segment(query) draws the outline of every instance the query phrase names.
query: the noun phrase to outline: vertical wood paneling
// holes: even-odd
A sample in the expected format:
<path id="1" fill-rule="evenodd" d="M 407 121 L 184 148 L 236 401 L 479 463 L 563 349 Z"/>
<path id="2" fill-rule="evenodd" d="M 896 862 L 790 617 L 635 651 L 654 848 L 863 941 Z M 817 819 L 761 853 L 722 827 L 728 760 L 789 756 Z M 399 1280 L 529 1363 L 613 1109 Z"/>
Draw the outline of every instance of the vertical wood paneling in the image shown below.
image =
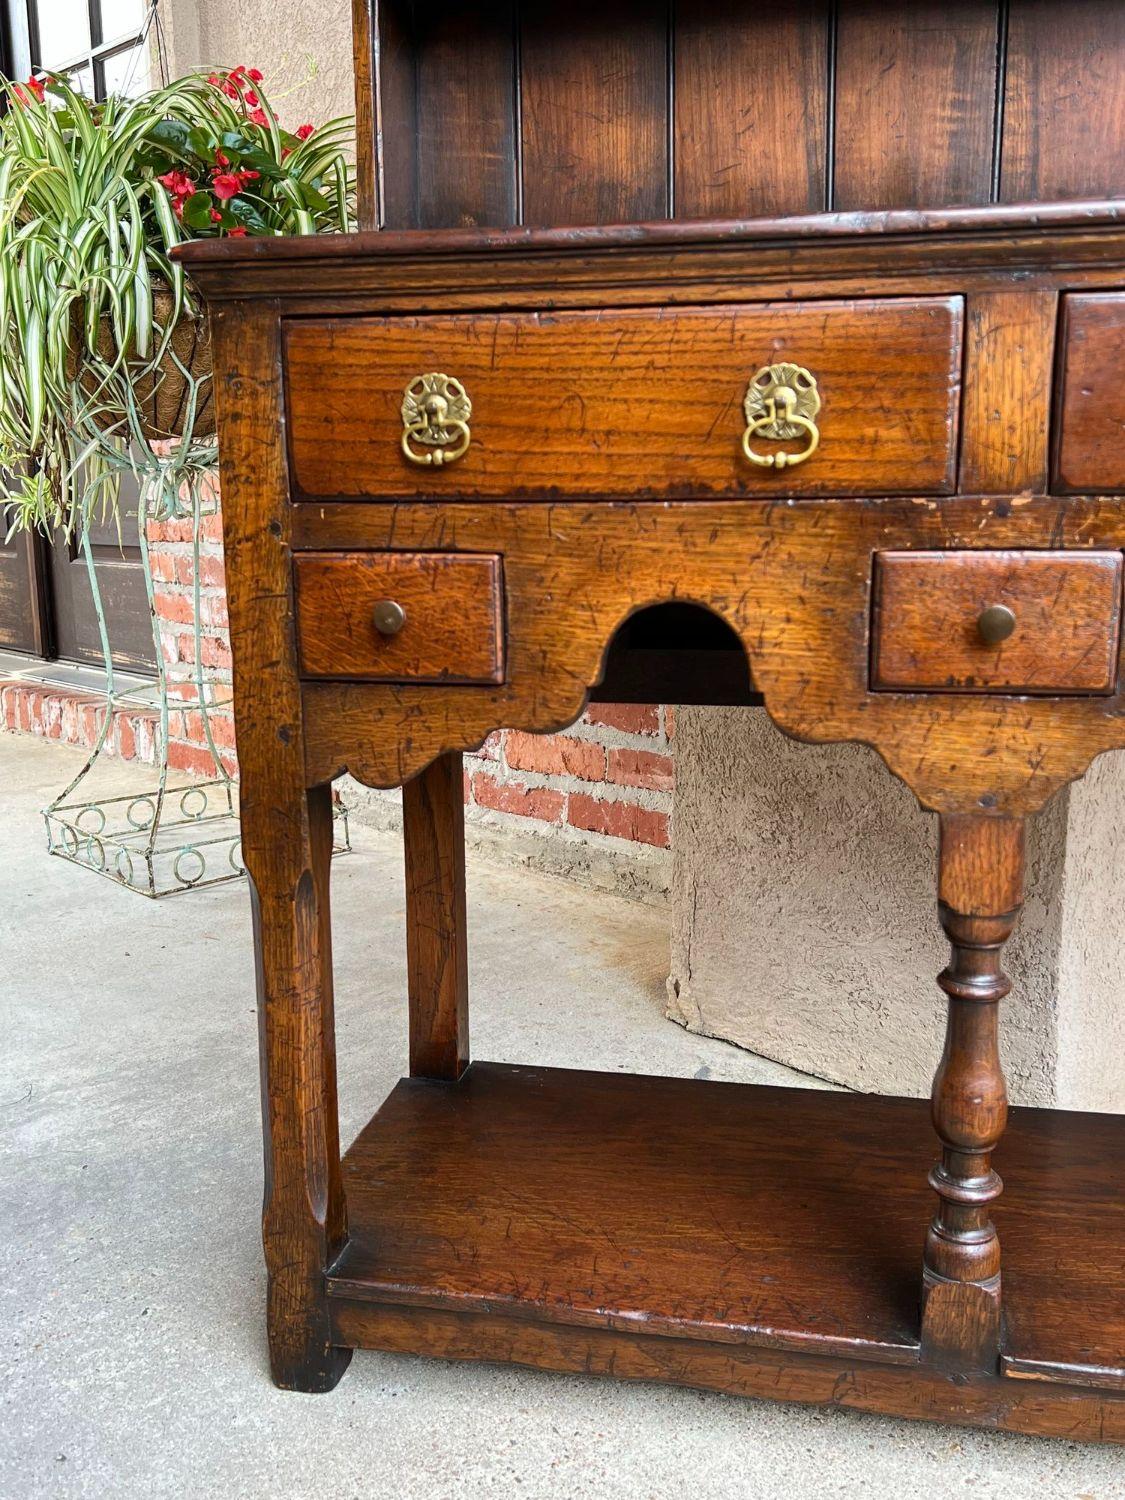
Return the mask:
<path id="1" fill-rule="evenodd" d="M 372 0 L 353 0 L 352 12 L 353 34 L 353 70 L 355 105 L 356 155 L 356 209 L 358 224 L 361 229 L 378 228 L 379 208 L 376 181 L 375 139 L 376 135 L 376 98 L 374 52 L 375 28 L 371 8 Z"/>
<path id="2" fill-rule="evenodd" d="M 396 229 L 418 227 L 416 125 L 416 69 L 409 0 L 372 0 L 377 29 L 376 150 L 380 227 Z"/>
<path id="3" fill-rule="evenodd" d="M 993 127 L 996 110 L 997 0 L 927 0 L 891 6 L 883 0 L 840 0 L 836 59 L 835 170 L 835 207 L 844 210 L 988 203 L 991 192 Z"/>
<path id="4" fill-rule="evenodd" d="M 1114 0 L 1011 0 L 1000 197 L 1004 202 L 1118 195 L 1125 192 L 1125 2 Z"/>
<path id="5" fill-rule="evenodd" d="M 566 7 L 523 6 L 522 41 L 523 220 L 530 225 L 601 223 L 664 218 L 668 213 L 668 42 L 666 5 L 652 0 L 577 0 Z"/>
<path id="6" fill-rule="evenodd" d="M 517 221 L 514 75 L 515 29 L 512 0 L 485 0 L 469 7 L 446 0 L 430 0 L 417 19 L 418 220 L 421 227 L 508 226 Z"/>
<path id="7" fill-rule="evenodd" d="M 828 0 L 794 0 L 783 9 L 765 8 L 739 0 L 677 0 L 674 33 L 675 167 L 674 171 L 676 217 L 777 215 L 818 211 L 824 208 L 827 129 Z"/>

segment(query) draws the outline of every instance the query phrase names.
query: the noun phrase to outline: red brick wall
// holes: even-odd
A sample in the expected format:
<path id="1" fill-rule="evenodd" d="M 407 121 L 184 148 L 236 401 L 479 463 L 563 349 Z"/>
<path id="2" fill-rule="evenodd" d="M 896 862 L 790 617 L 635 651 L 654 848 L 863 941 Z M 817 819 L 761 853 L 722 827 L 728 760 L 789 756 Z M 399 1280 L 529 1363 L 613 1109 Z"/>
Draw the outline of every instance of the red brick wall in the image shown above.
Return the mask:
<path id="1" fill-rule="evenodd" d="M 508 729 L 492 735 L 478 753 L 464 757 L 468 820 L 503 830 L 558 829 L 563 838 L 620 849 L 621 842 L 668 848 L 673 798 L 673 710 L 665 706 L 597 705 L 564 733 L 540 737 Z M 194 703 L 194 573 L 191 522 L 151 523 L 148 534 L 160 641 L 172 699 Z M 80 745 L 92 745 L 102 708 L 89 696 L 13 682 L 0 685 L 0 711 L 5 727 Z M 200 559 L 201 653 L 206 694 L 212 703 L 230 699 L 231 666 L 220 514 L 204 519 Z M 204 775 L 215 774 L 198 708 L 173 709 L 169 732 L 169 758 L 172 769 Z M 111 754 L 152 763 L 155 753 L 153 714 L 124 708 L 118 712 L 108 743 Z M 228 703 L 214 709 L 209 718 L 216 745 L 229 769 L 236 770 L 234 720 Z"/>

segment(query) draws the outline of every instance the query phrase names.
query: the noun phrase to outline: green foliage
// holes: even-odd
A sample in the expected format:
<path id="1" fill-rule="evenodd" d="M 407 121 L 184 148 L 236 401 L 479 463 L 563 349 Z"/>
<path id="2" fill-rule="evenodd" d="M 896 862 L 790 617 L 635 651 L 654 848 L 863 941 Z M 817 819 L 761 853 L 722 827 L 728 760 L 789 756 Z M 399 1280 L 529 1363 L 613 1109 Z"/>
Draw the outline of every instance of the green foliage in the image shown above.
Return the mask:
<path id="1" fill-rule="evenodd" d="M 203 315 L 181 269 L 168 255 L 175 245 L 192 238 L 320 233 L 352 228 L 353 187 L 345 156 L 353 129 L 348 117 L 292 132 L 282 127 L 254 71 L 240 68 L 221 74 L 194 74 L 137 98 L 91 103 L 61 80 L 5 86 L 10 106 L 0 126 L 0 469 L 7 473 L 16 526 L 73 527 L 88 510 L 92 495 L 88 475 L 121 467 L 114 455 L 143 441 L 133 391 L 172 356 L 170 342 L 179 317 Z M 158 315 L 154 300 L 166 286 L 172 291 L 171 314 Z M 200 460 L 188 430 L 181 443 L 189 469 Z M 113 504 L 113 487 L 94 485 L 103 507 Z"/>

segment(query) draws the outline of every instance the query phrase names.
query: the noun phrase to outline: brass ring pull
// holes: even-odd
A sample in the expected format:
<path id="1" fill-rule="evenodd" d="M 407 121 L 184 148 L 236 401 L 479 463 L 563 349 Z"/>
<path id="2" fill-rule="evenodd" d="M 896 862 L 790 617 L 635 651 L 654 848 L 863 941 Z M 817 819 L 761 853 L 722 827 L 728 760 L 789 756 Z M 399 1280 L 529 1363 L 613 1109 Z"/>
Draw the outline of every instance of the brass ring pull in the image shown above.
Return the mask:
<path id="1" fill-rule="evenodd" d="M 401 409 L 403 428 L 401 446 L 403 454 L 412 463 L 438 467 L 455 462 L 466 453 L 471 443 L 470 421 L 472 404 L 464 386 L 454 378 L 438 372 L 415 376 L 405 389 Z"/>
<path id="2" fill-rule="evenodd" d="M 742 450 L 747 460 L 756 466 L 781 470 L 804 462 L 813 455 L 819 445 L 820 435 L 815 419 L 822 405 L 816 381 L 808 370 L 790 362 L 761 367 L 750 382 L 743 405 L 747 424 L 742 437 Z M 765 454 L 754 451 L 750 441 L 756 436 L 779 440 L 795 438 L 803 434 L 807 439 L 805 447 L 795 454 L 782 451 Z"/>

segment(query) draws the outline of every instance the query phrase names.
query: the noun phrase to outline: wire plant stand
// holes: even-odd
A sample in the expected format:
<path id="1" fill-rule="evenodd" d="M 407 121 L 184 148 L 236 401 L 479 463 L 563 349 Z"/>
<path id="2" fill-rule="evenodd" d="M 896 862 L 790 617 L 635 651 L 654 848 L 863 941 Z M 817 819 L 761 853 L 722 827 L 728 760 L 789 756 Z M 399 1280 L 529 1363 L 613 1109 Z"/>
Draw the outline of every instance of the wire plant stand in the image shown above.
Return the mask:
<path id="1" fill-rule="evenodd" d="M 218 511 L 218 501 L 199 475 L 174 494 L 175 514 L 191 521 L 194 650 L 190 677 L 171 684 L 162 646 L 148 542 L 148 520 L 169 517 L 168 480 L 156 455 L 146 463 L 127 460 L 140 480 L 137 531 L 155 650 L 156 680 L 144 686 L 117 687 L 105 614 L 88 527 L 83 525 L 80 544 L 90 585 L 105 670 L 105 701 L 93 746 L 82 768 L 43 811 L 49 853 L 88 869 L 142 895 L 157 898 L 239 879 L 245 874 L 241 850 L 237 786 L 216 745 L 211 715 L 232 702 L 230 686 L 208 680 L 201 657 L 201 543 L 205 521 Z M 156 784 L 123 795 L 91 796 L 87 782 L 106 751 L 117 712 L 130 709 L 155 711 Z M 170 773 L 169 758 L 171 714 L 198 712 L 214 774 L 181 782 Z M 334 853 L 347 852 L 351 848 L 347 809 L 338 796 L 334 798 Z"/>

